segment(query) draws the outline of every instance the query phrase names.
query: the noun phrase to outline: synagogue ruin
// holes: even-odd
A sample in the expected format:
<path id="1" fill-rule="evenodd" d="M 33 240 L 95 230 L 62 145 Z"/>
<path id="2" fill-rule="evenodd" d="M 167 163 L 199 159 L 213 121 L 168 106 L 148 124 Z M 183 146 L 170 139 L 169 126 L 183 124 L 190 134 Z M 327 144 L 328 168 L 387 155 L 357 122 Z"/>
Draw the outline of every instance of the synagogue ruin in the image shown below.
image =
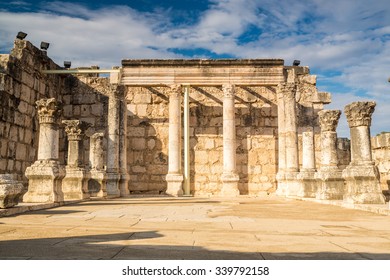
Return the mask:
<path id="1" fill-rule="evenodd" d="M 352 102 L 342 110 L 328 110 L 323 107 L 331 102 L 331 94 L 316 89 L 316 76 L 310 74 L 308 67 L 285 65 L 282 59 L 217 59 L 123 60 L 121 66 L 108 71 L 110 77 L 100 77 L 98 66 L 66 70 L 56 64 L 43 52 L 24 39 L 16 39 L 11 54 L 0 55 L 0 208 L 13 207 L 19 202 L 41 203 L 84 200 L 95 197 L 110 198 L 140 194 L 180 196 L 227 196 L 272 194 L 290 197 L 304 197 L 322 200 L 339 200 L 354 204 L 384 204 L 389 191 L 390 173 L 390 133 L 384 133 L 371 138 L 370 129 L 375 103 L 366 101 Z M 352 139 L 337 138 L 336 130 L 341 113 L 346 115 Z"/>

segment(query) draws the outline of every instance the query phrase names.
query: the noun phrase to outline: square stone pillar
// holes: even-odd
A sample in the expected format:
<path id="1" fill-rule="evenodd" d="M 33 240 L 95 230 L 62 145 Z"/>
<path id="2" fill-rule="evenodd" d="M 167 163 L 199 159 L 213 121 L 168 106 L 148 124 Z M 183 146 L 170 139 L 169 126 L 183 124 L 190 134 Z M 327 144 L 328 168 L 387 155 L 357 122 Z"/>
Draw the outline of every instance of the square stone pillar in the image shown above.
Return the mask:
<path id="1" fill-rule="evenodd" d="M 284 196 L 294 196 L 298 195 L 300 184 L 298 179 L 299 169 L 298 144 L 298 137 L 296 105 L 296 84 L 293 82 L 279 84 L 277 88 L 278 112 L 278 133 L 279 155 L 279 168 L 277 176 L 278 186 L 276 194 Z"/>
<path id="2" fill-rule="evenodd" d="M 343 198 L 345 202 L 356 204 L 385 204 L 385 198 L 382 192 L 379 181 L 379 172 L 372 159 L 370 132 L 371 120 L 376 104 L 375 102 L 354 102 L 345 106 L 344 111 L 346 115 L 350 129 L 351 145 L 351 162 L 343 172 L 342 174 L 346 184 L 346 191 Z"/>
<path id="3" fill-rule="evenodd" d="M 121 114 L 121 99 L 123 99 L 125 94 L 125 87 L 117 85 L 112 85 L 109 93 L 108 116 L 108 128 L 107 151 L 107 179 L 106 184 L 107 196 L 112 198 L 120 196 L 120 184 L 121 176 L 119 167 L 120 155 L 120 122 L 123 122 Z"/>
<path id="4" fill-rule="evenodd" d="M 0 208 L 7 208 L 12 207 L 18 204 L 19 200 L 23 193 L 23 184 L 15 180 L 16 175 L 6 174 L 0 174 Z"/>
<path id="5" fill-rule="evenodd" d="M 336 129 L 341 114 L 341 110 L 323 110 L 318 113 L 321 130 L 321 164 L 320 168 L 316 174 L 316 178 L 318 183 L 318 188 L 316 198 L 322 200 L 338 200 L 343 198 L 344 190 L 344 182 L 341 171 L 338 166 L 337 147 L 337 136 Z"/>
<path id="6" fill-rule="evenodd" d="M 84 159 L 84 152 L 83 141 L 86 129 L 90 126 L 88 124 L 79 120 L 65 120 L 61 122 L 65 125 L 65 130 L 68 140 L 68 153 L 67 164 L 65 168 L 66 174 L 62 182 L 62 189 L 64 196 L 64 200 L 79 200 L 88 199 L 90 196 L 88 189 L 89 174 L 85 168 Z"/>
<path id="7" fill-rule="evenodd" d="M 60 202 L 64 200 L 61 185 L 61 181 L 65 174 L 64 168 L 60 164 L 58 159 L 59 155 L 59 123 L 58 125 L 61 111 L 59 107 L 59 104 L 55 98 L 48 99 L 41 99 L 36 102 L 37 108 L 37 112 L 40 126 L 39 127 L 38 160 L 32 165 L 26 169 L 25 175 L 29 180 L 28 191 L 23 197 L 23 202 Z"/>
<path id="8" fill-rule="evenodd" d="M 308 130 L 302 133 L 302 167 L 298 176 L 299 181 L 300 179 L 300 187 L 298 191 L 297 196 L 302 197 L 309 197 L 313 198 L 316 196 L 317 188 L 317 182 L 315 178 L 316 169 L 315 162 L 315 153 L 314 136 L 313 129 L 309 128 Z"/>
<path id="9" fill-rule="evenodd" d="M 221 177 L 223 184 L 220 194 L 223 196 L 238 196 L 239 194 L 238 184 L 239 178 L 236 168 L 236 137 L 235 114 L 235 86 L 230 84 L 224 84 L 222 88 L 224 96 L 223 101 L 223 173 Z"/>
<path id="10" fill-rule="evenodd" d="M 181 164 L 181 101 L 182 89 L 181 85 L 173 85 L 170 87 L 169 100 L 169 125 L 168 162 L 168 173 L 166 177 L 167 183 L 167 187 L 166 194 L 174 196 L 179 196 L 183 195 L 183 191 L 182 187 L 183 181 L 183 176 Z"/>
<path id="11" fill-rule="evenodd" d="M 104 133 L 102 132 L 95 132 L 90 138 L 90 153 L 89 158 L 90 164 L 89 162 L 90 170 L 90 178 L 88 182 L 88 189 L 91 197 L 107 197 L 106 182 L 106 172 L 104 162 L 104 147 L 103 149 Z"/>
<path id="12" fill-rule="evenodd" d="M 127 170 L 127 103 L 125 98 L 126 94 L 120 99 L 120 108 L 119 131 L 119 168 L 120 178 L 119 182 L 120 196 L 123 197 L 128 196 L 130 193 L 128 184 L 129 180 L 129 176 Z"/>

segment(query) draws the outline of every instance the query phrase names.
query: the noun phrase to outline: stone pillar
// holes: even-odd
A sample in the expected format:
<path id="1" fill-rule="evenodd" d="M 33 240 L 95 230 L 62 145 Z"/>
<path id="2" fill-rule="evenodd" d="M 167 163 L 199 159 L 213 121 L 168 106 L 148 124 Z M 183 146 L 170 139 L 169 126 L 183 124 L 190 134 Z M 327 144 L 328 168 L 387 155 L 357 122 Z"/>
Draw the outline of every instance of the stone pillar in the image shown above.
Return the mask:
<path id="1" fill-rule="evenodd" d="M 119 168 L 120 178 L 119 183 L 120 195 L 121 197 L 128 196 L 130 193 L 128 184 L 129 180 L 129 176 L 127 170 L 127 103 L 125 99 L 125 94 L 120 101 L 120 122 L 119 129 L 120 127 L 119 134 Z"/>
<path id="2" fill-rule="evenodd" d="M 241 193 L 239 193 L 238 185 L 239 177 L 236 170 L 236 138 L 235 115 L 235 86 L 230 84 L 224 84 L 222 88 L 224 96 L 223 101 L 223 173 L 221 178 L 223 183 L 221 191 L 221 196 L 237 196 Z"/>
<path id="3" fill-rule="evenodd" d="M 104 162 L 104 147 L 103 143 L 104 139 L 104 132 L 95 132 L 90 138 L 90 152 L 89 156 L 90 164 L 89 163 L 90 169 L 90 179 L 88 182 L 88 189 L 91 197 L 107 197 L 106 182 L 106 174 Z"/>
<path id="4" fill-rule="evenodd" d="M 341 110 L 323 110 L 318 113 L 321 130 L 321 166 L 319 170 L 316 174 L 316 178 L 318 182 L 318 190 L 316 196 L 317 199 L 324 200 L 337 200 L 342 199 L 344 191 L 344 183 L 341 171 L 338 167 L 337 146 L 337 135 L 336 130 L 341 113 Z"/>
<path id="5" fill-rule="evenodd" d="M 85 135 L 85 131 L 90 125 L 79 120 L 65 120 L 61 122 L 65 125 L 65 130 L 68 140 L 68 155 L 67 164 L 65 168 L 66 174 L 62 182 L 62 189 L 64 196 L 64 200 L 82 200 L 90 197 L 88 189 L 88 185 L 89 175 L 85 169 L 83 140 Z"/>
<path id="6" fill-rule="evenodd" d="M 343 172 L 343 178 L 345 179 L 346 189 L 343 200 L 348 203 L 361 204 L 385 204 L 385 199 L 380 187 L 379 178 L 379 172 L 372 159 L 370 134 L 371 118 L 375 108 L 376 104 L 375 102 L 354 102 L 344 107 L 344 111 L 346 115 L 350 129 L 351 145 L 351 162 Z"/>
<path id="7" fill-rule="evenodd" d="M 107 183 L 106 181 L 107 195 L 109 197 L 120 197 L 120 189 L 119 182 L 121 178 L 119 167 L 120 138 L 120 126 L 121 112 L 120 108 L 121 98 L 124 94 L 124 86 L 111 85 L 111 90 L 109 94 L 108 115 L 108 128 L 107 151 Z"/>
<path id="8" fill-rule="evenodd" d="M 23 193 L 23 184 L 15 180 L 16 175 L 8 174 L 0 174 L 0 208 L 7 208 L 12 207 L 18 204 L 19 200 Z"/>
<path id="9" fill-rule="evenodd" d="M 278 112 L 278 119 L 279 163 L 279 168 L 277 176 L 278 186 L 276 193 L 279 195 L 296 196 L 300 187 L 300 185 L 297 177 L 299 173 L 298 140 L 297 125 L 296 101 L 295 99 L 296 91 L 296 84 L 291 82 L 292 83 L 280 83 L 277 88 Z"/>
<path id="10" fill-rule="evenodd" d="M 59 107 L 59 104 L 55 98 L 51 98 L 49 99 L 41 99 L 36 102 L 37 108 L 37 112 L 40 126 L 39 131 L 38 160 L 31 166 L 27 168 L 25 174 L 29 181 L 28 192 L 24 195 L 23 200 L 25 202 L 59 202 L 63 201 L 63 195 L 61 185 L 61 181 L 65 174 L 64 168 L 59 163 L 58 156 L 59 158 L 59 120 L 61 111 Z"/>
<path id="11" fill-rule="evenodd" d="M 302 167 L 298 176 L 298 179 L 301 181 L 300 188 L 297 195 L 301 197 L 310 197 L 315 198 L 317 190 L 317 185 L 315 177 L 316 168 L 315 163 L 315 154 L 314 135 L 313 130 L 311 127 L 309 130 L 302 133 Z"/>
<path id="12" fill-rule="evenodd" d="M 181 85 L 172 85 L 171 88 L 169 98 L 169 137 L 168 150 L 169 154 L 168 159 L 168 173 L 166 177 L 167 183 L 167 187 L 166 194 L 175 196 L 179 196 L 183 195 L 182 182 L 183 184 L 183 177 L 181 163 L 181 100 L 182 90 Z"/>

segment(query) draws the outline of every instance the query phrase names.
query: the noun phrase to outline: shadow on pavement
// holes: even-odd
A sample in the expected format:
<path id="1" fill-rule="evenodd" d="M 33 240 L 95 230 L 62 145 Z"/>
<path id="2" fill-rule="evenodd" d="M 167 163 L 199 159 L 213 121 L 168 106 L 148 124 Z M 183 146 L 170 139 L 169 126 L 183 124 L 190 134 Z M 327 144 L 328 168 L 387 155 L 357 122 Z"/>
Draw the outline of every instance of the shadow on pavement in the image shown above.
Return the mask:
<path id="1" fill-rule="evenodd" d="M 158 238 L 164 236 L 155 231 L 128 232 L 112 234 L 90 235 L 84 235 L 53 238 L 22 239 L 14 240 L 0 241 L 0 260 L 13 259 L 46 259 L 51 260 L 58 259 L 63 260 L 68 259 L 91 260 L 101 259 L 128 260 L 126 259 L 139 260 L 153 259 L 160 260 L 180 259 L 187 260 L 287 260 L 342 260 L 367 259 L 390 260 L 390 253 L 386 254 L 377 254 L 361 252 L 356 253 L 334 252 L 243 252 L 219 250 L 210 250 L 199 246 L 155 245 L 144 245 L 137 244 L 137 240 Z"/>

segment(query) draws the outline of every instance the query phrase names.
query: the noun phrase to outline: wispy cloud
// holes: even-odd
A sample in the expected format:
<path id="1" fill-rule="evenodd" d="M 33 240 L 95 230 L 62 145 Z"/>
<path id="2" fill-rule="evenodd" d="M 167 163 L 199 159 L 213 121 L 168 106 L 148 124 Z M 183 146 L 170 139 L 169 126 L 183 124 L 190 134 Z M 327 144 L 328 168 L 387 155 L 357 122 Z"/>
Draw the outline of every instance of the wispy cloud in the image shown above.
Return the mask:
<path id="1" fill-rule="evenodd" d="M 134 7 L 108 5 L 102 8 L 93 8 L 74 3 L 64 2 L 43 2 L 27 12 L 15 12 L 11 9 L 0 10 L 0 50 L 8 51 L 15 35 L 20 29 L 30 34 L 28 39 L 37 44 L 42 40 L 52 42 L 48 54 L 57 61 L 71 60 L 74 66 L 99 64 L 102 68 L 120 64 L 122 58 L 169 58 L 182 57 L 186 52 L 180 50 L 204 50 L 211 55 L 244 58 L 284 58 L 287 65 L 295 59 L 300 59 L 302 63 L 311 67 L 313 74 L 320 73 L 322 90 L 332 89 L 334 96 L 333 106 L 339 106 L 340 110 L 346 103 L 359 99 L 375 99 L 378 103 L 375 116 L 381 116 L 373 124 L 373 133 L 390 130 L 390 126 L 383 120 L 390 119 L 390 111 L 386 104 L 390 104 L 390 84 L 386 82 L 390 72 L 390 8 L 387 0 L 372 0 L 368 5 L 366 0 L 327 0 L 294 1 L 288 0 L 211 0 L 203 10 L 189 12 L 177 11 L 175 7 L 142 9 L 138 10 Z M 341 124 L 340 132 L 345 135 L 348 129 Z M 13 1 L 23 5 L 27 5 L 20 1 Z M 191 15 L 190 19 L 186 20 L 186 15 Z"/>

